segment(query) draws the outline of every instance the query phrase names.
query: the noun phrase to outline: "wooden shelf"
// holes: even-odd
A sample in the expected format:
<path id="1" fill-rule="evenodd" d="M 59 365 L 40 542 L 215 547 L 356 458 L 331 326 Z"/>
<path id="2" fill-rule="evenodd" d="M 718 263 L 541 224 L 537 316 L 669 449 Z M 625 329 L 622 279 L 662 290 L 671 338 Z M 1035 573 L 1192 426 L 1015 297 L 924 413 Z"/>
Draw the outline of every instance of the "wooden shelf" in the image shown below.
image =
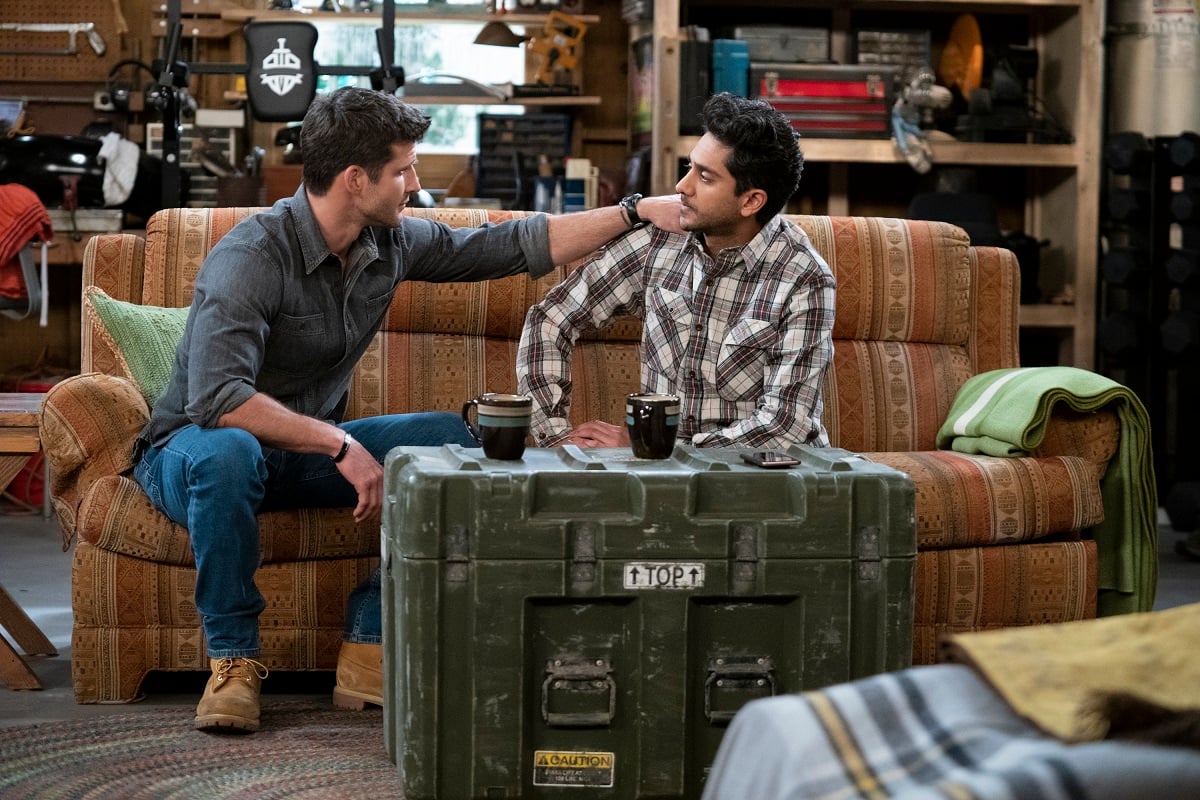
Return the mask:
<path id="1" fill-rule="evenodd" d="M 492 97 L 475 97 L 420 95 L 409 97 L 400 92 L 398 95 L 407 103 L 418 106 L 423 105 L 468 105 L 497 106 L 585 106 L 598 105 L 602 102 L 600 97 L 575 95 L 542 97 L 515 97 L 509 100 L 502 100 Z"/>
<path id="2" fill-rule="evenodd" d="M 1004 11 L 1018 13 L 1027 13 L 1031 7 L 1041 9 L 1061 8 L 1070 10 L 1079 9 L 1088 0 L 855 0 L 852 4 L 855 10 L 898 10 L 908 12 L 932 11 L 942 13 L 952 13 L 956 11 L 968 13 L 982 9 L 989 11 Z M 753 0 L 754 7 L 795 9 L 798 5 L 796 0 Z M 683 0 L 688 6 L 729 6 L 729 0 Z M 806 7 L 814 8 L 844 6 L 849 4 L 829 1 L 825 2 L 804 3 Z"/>
<path id="3" fill-rule="evenodd" d="M 222 20 L 235 22 L 258 21 L 285 21 L 334 22 L 342 24 L 362 24 L 379 25 L 382 21 L 382 15 L 376 12 L 367 13 L 347 12 L 338 13 L 317 11 L 236 9 L 222 9 L 220 16 Z M 398 25 L 439 23 L 450 24 L 484 24 L 495 21 L 513 25 L 543 25 L 548 17 L 544 14 L 513 13 L 489 15 L 466 11 L 459 13 L 448 11 L 422 12 L 419 7 L 406 6 L 397 9 L 395 20 Z M 582 22 L 592 24 L 601 21 L 598 15 L 573 15 Z"/>
<path id="4" fill-rule="evenodd" d="M 1075 304 L 1038 304 L 1036 305 L 1021 305 L 1019 313 L 1019 323 L 1021 327 L 1036 328 L 1058 328 L 1069 329 L 1078 324 L 1078 312 Z"/>
<path id="5" fill-rule="evenodd" d="M 916 12 L 924 10 L 947 11 L 961 10 L 965 13 L 983 8 L 989 11 L 1002 10 L 1027 13 L 1030 7 L 1076 9 L 1081 6 L 1083 0 L 867 0 L 855 6 L 870 9 L 900 9 L 911 12 Z"/>
<path id="6" fill-rule="evenodd" d="M 1072 168 L 1078 166 L 1080 156 L 1074 145 L 1053 145 L 944 141 L 933 141 L 931 145 L 934 163 L 979 166 L 1012 166 Z M 891 139 L 840 139 L 800 138 L 799 145 L 806 162 L 822 162 L 900 164 L 906 163 L 904 157 L 898 152 Z M 681 153 L 691 151 L 699 137 L 680 137 L 678 146 Z"/>
<path id="7" fill-rule="evenodd" d="M 398 95 L 408 103 L 415 106 L 426 105 L 493 106 L 557 106 L 562 107 L 599 105 L 602 99 L 597 96 L 586 96 L 523 97 L 506 100 L 490 97 L 437 96 L 431 95 L 421 95 L 405 98 L 402 93 Z M 230 91 L 223 92 L 223 99 L 227 102 L 245 102 L 247 98 L 246 92 Z"/>

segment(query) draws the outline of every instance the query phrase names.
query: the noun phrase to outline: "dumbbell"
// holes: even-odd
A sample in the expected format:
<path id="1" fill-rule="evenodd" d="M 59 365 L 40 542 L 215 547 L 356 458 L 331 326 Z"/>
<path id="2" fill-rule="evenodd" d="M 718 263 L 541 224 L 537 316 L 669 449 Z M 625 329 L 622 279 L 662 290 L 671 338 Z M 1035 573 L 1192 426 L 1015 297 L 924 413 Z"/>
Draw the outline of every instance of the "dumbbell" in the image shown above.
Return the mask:
<path id="1" fill-rule="evenodd" d="M 1110 188 L 1108 194 L 1108 214 L 1115 221 L 1129 221 L 1142 218 L 1148 214 L 1150 201 L 1150 192 L 1140 188 Z"/>
<path id="2" fill-rule="evenodd" d="M 1102 275 L 1109 283 L 1120 286 L 1131 286 L 1144 282 L 1149 272 L 1147 264 L 1147 254 L 1144 249 L 1124 246 L 1113 247 L 1102 257 L 1100 267 Z"/>
<path id="3" fill-rule="evenodd" d="M 1130 354 L 1139 349 L 1142 339 L 1137 321 L 1127 312 L 1121 311 L 1111 315 L 1100 321 L 1097 327 L 1097 343 L 1101 350 L 1113 356 L 1122 356 Z"/>
<path id="4" fill-rule="evenodd" d="M 1182 223 L 1187 223 L 1200 221 L 1200 189 L 1194 188 L 1186 188 L 1181 191 L 1172 193 L 1169 205 L 1171 216 L 1176 220 Z"/>
<path id="5" fill-rule="evenodd" d="M 1164 270 L 1169 280 L 1174 284 L 1181 286 L 1192 286 L 1200 277 L 1200 251 L 1185 249 L 1173 249 L 1165 261 Z"/>
<path id="6" fill-rule="evenodd" d="M 1145 170 L 1151 162 L 1152 148 L 1142 133 L 1135 132 L 1121 132 L 1110 135 L 1106 140 L 1103 151 L 1104 162 L 1108 169 L 1118 174 L 1125 174 Z"/>
<path id="7" fill-rule="evenodd" d="M 1160 335 L 1163 348 L 1168 352 L 1175 355 L 1185 354 L 1195 349 L 1200 342 L 1200 317 L 1196 312 L 1188 310 L 1172 311 L 1160 325 Z"/>
<path id="8" fill-rule="evenodd" d="M 1195 172 L 1200 171 L 1200 136 L 1195 133 L 1186 132 L 1172 140 L 1168 148 L 1169 157 L 1172 164 L 1182 172 Z"/>

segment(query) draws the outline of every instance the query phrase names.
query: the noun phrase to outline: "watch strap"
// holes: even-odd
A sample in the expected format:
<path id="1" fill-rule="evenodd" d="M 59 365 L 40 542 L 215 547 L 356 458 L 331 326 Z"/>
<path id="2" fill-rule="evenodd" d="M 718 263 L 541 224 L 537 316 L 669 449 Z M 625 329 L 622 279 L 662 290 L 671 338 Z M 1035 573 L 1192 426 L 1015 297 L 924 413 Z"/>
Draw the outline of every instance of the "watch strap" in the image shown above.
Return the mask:
<path id="1" fill-rule="evenodd" d="M 342 445 L 338 453 L 333 457 L 332 461 L 336 464 L 341 462 L 345 457 L 350 447 L 354 440 L 350 434 L 346 432 Z"/>
<path id="2" fill-rule="evenodd" d="M 624 210 L 628 219 L 630 228 L 643 224 L 645 221 L 638 215 L 637 208 L 637 204 L 644 197 L 639 192 L 625 196 L 619 203 L 620 207 Z"/>

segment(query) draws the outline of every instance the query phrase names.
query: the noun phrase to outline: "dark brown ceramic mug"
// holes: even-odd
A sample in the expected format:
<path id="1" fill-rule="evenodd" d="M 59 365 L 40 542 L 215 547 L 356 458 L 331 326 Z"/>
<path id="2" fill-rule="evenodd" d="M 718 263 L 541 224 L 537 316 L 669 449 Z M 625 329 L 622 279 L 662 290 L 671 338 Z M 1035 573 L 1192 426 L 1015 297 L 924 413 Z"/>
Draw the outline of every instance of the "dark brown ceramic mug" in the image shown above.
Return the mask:
<path id="1" fill-rule="evenodd" d="M 675 395 L 644 393 L 633 393 L 626 396 L 626 423 L 634 455 L 639 458 L 656 459 L 665 459 L 670 457 L 673 451 L 677 433 L 680 409 L 680 398 Z"/>
<path id="2" fill-rule="evenodd" d="M 470 434 L 482 447 L 487 458 L 502 460 L 516 460 L 522 458 L 525 448 L 525 443 L 530 430 L 531 398 L 521 395 L 497 393 L 486 393 L 463 404 L 462 418 Z M 478 426 L 472 425 L 468 414 L 473 406 L 476 410 Z"/>

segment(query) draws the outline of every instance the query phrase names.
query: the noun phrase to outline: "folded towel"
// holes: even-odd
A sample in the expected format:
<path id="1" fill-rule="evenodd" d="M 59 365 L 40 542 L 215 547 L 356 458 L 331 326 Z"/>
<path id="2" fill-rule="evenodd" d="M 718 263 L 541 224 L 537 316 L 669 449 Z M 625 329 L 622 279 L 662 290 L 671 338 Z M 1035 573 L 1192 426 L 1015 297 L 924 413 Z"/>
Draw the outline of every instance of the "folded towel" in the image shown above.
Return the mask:
<path id="1" fill-rule="evenodd" d="M 1120 443 L 1101 482 L 1105 520 L 1090 530 L 1099 551 L 1099 614 L 1104 615 L 1151 610 L 1157 582 L 1157 492 L 1152 461 L 1149 418 L 1142 403 L 1131 390 L 1100 374 L 1072 367 L 1033 367 L 990 371 L 970 378 L 956 396 L 950 412 L 937 437 L 938 448 L 1000 456 L 1027 455 L 1041 443 L 1053 408 L 1060 403 L 1073 410 L 1085 412 L 1113 406 L 1120 424 Z"/>
<path id="2" fill-rule="evenodd" d="M 38 239 L 46 241 L 53 237 L 53 230 L 47 210 L 33 191 L 23 185 L 13 183 L 0 185 L 0 296 L 16 300 L 25 300 L 28 296 L 26 285 L 27 276 L 17 255 L 31 240 Z"/>
<path id="3" fill-rule="evenodd" d="M 121 137 L 119 133 L 111 132 L 101 138 L 102 145 L 97 157 L 105 163 L 103 186 L 105 206 L 117 206 L 125 202 L 131 194 L 137 176 L 140 152 L 140 148 L 135 144 Z"/>
<path id="4" fill-rule="evenodd" d="M 1167 731 L 1163 721 L 1173 717 L 1192 719 L 1200 706 L 1200 603 L 1160 611 L 1093 620 L 961 634 L 950 638 L 944 648 L 948 659 L 975 667 L 1015 711 L 1054 736 L 1070 740 L 1094 740 L 1113 737 L 1154 739 L 1152 727 Z M 1135 706 L 1160 712 L 1142 715 L 1145 724 L 1139 725 L 1129 710 Z M 1171 743 L 1186 743 L 1178 737 Z"/>

